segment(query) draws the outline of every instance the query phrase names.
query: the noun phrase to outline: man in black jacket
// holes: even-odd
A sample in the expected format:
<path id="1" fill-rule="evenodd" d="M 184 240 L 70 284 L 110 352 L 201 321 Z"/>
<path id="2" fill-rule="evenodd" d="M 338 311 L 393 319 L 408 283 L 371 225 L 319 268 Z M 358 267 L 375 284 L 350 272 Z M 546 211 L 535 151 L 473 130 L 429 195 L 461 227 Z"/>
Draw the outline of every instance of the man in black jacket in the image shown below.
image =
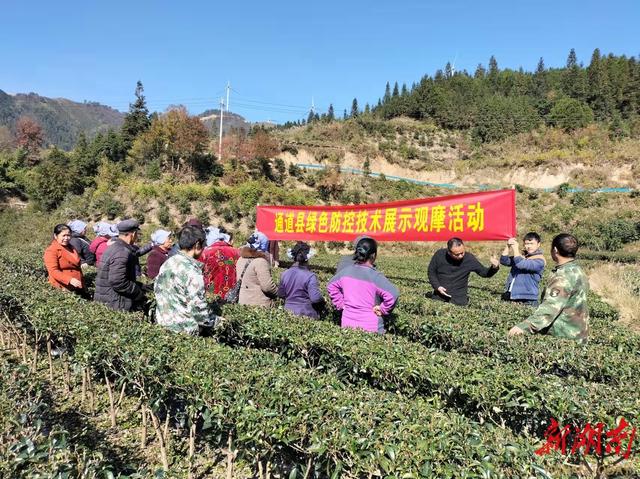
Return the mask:
<path id="1" fill-rule="evenodd" d="M 467 305 L 469 300 L 468 295 L 468 280 L 470 275 L 473 271 L 480 276 L 487 278 L 493 276 L 499 269 L 498 257 L 492 256 L 491 261 L 491 266 L 487 268 L 481 264 L 473 254 L 466 252 L 463 241 L 459 238 L 451 238 L 447 243 L 447 248 L 442 248 L 435 253 L 430 262 L 428 269 L 429 281 L 434 290 L 432 298 L 458 305 Z"/>
<path id="2" fill-rule="evenodd" d="M 131 219 L 120 221 L 117 226 L 119 235 L 112 245 L 103 254 L 96 278 L 96 288 L 94 296 L 95 301 L 103 303 L 113 310 L 124 311 L 133 311 L 141 309 L 146 299 L 142 284 L 136 281 L 136 272 L 139 267 L 138 258 L 134 244 L 137 239 L 139 228 L 138 221 Z"/>

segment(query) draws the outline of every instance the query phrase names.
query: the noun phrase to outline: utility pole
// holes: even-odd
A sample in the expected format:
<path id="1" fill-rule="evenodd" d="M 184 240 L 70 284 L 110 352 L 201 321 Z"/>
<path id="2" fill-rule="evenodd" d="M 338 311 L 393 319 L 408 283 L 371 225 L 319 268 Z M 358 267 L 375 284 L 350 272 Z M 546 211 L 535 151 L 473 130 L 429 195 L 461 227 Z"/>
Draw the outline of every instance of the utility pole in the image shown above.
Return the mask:
<path id="1" fill-rule="evenodd" d="M 218 161 L 222 162 L 222 146 L 223 126 L 224 104 L 224 98 L 220 98 L 220 125 L 219 142 Z M 227 93 L 228 95 L 228 91 L 227 89 Z"/>
<path id="2" fill-rule="evenodd" d="M 229 111 L 229 104 L 230 86 L 230 81 L 228 81 L 226 89 L 226 106 L 227 114 Z"/>

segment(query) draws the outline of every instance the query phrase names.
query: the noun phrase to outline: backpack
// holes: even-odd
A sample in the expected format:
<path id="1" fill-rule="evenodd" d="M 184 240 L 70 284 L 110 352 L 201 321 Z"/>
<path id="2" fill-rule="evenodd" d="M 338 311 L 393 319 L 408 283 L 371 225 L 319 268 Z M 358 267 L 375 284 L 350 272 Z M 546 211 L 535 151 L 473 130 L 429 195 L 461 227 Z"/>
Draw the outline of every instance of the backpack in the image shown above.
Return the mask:
<path id="1" fill-rule="evenodd" d="M 224 297 L 224 302 L 232 304 L 238 303 L 240 291 L 244 275 L 248 267 L 252 260 L 253 259 L 249 259 L 246 264 L 243 270 L 239 279 L 234 286 L 234 287 L 229 290 Z"/>

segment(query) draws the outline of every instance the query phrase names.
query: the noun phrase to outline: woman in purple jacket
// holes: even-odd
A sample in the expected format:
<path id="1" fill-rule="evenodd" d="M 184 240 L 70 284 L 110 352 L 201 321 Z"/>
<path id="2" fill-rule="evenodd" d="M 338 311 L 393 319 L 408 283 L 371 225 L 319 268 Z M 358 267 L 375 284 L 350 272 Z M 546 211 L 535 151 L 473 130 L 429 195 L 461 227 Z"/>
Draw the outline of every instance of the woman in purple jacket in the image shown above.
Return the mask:
<path id="1" fill-rule="evenodd" d="M 399 296 L 399 291 L 385 276 L 373 267 L 377 254 L 377 242 L 371 238 L 363 238 L 358 242 L 354 256 L 355 264 L 343 268 L 331 279 L 328 285 L 328 292 L 335 307 L 343 311 L 341 326 L 348 328 L 356 328 L 371 332 L 384 333 L 383 317 L 393 310 Z"/>
<path id="2" fill-rule="evenodd" d="M 319 312 L 324 306 L 324 299 L 321 294 L 318 281 L 316 275 L 309 270 L 308 261 L 312 255 L 309 245 L 303 242 L 298 242 L 290 252 L 290 256 L 295 262 L 293 266 L 283 273 L 277 293 L 279 297 L 285 299 L 285 308 L 295 314 L 314 318 L 319 318 Z"/>

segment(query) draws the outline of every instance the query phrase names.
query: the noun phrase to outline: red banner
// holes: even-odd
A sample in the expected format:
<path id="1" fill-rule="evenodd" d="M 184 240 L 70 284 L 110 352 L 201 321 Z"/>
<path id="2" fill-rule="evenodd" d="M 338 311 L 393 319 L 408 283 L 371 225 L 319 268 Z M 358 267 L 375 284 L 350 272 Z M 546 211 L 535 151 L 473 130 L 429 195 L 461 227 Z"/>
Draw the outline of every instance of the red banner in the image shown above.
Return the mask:
<path id="1" fill-rule="evenodd" d="M 485 192 L 409 200 L 378 204 L 339 206 L 257 206 L 257 229 L 265 234 L 269 239 L 280 240 L 350 241 L 361 235 L 367 235 L 379 241 L 445 241 L 452 237 L 459 237 L 465 241 L 503 240 L 516 236 L 515 190 L 498 190 Z"/>

